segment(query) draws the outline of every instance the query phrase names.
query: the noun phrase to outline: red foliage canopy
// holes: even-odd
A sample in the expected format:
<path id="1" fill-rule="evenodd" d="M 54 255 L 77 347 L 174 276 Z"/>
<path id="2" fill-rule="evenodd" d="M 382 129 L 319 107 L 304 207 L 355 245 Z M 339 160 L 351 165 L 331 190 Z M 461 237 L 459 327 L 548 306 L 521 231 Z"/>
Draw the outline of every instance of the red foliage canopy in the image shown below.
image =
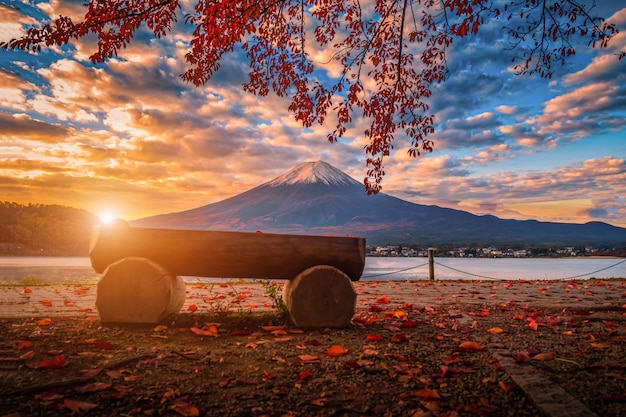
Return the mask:
<path id="1" fill-rule="evenodd" d="M 446 51 L 456 37 L 477 34 L 484 23 L 491 19 L 502 19 L 515 47 L 520 47 L 521 55 L 513 59 L 517 73 L 536 73 L 547 78 L 551 78 L 554 63 L 561 63 L 576 51 L 569 40 L 575 36 L 587 38 L 591 46 L 605 47 L 618 28 L 591 14 L 593 6 L 574 0 L 510 0 L 497 7 L 489 0 L 195 0 L 195 10 L 184 17 L 185 22 L 195 28 L 186 59 L 189 65 L 182 78 L 197 85 L 205 84 L 218 68 L 223 55 L 239 45 L 248 53 L 251 69 L 245 90 L 263 96 L 270 92 L 291 98 L 289 109 L 305 127 L 324 122 L 331 111 L 336 119 L 336 127 L 326 138 L 333 143 L 343 136 L 354 118 L 367 118 L 370 126 L 365 130 L 368 173 L 364 181 L 368 194 L 380 191 L 384 173 L 383 160 L 392 151 L 395 134 L 404 134 L 410 141 L 409 154 L 414 157 L 433 150 L 434 120 L 424 99 L 431 95 L 431 84 L 443 82 L 447 76 Z M 130 42 L 135 31 L 144 23 L 158 37 L 165 36 L 176 22 L 180 7 L 179 0 L 91 0 L 86 5 L 84 20 L 78 24 L 63 15 L 53 23 L 29 29 L 25 36 L 0 45 L 4 48 L 39 51 L 42 46 L 62 45 L 91 33 L 98 37 L 98 51 L 91 56 L 92 62 L 102 62 L 115 55 Z M 340 74 L 326 84 L 313 74 L 312 52 L 325 48 L 333 51 L 332 61 L 340 65 Z"/>

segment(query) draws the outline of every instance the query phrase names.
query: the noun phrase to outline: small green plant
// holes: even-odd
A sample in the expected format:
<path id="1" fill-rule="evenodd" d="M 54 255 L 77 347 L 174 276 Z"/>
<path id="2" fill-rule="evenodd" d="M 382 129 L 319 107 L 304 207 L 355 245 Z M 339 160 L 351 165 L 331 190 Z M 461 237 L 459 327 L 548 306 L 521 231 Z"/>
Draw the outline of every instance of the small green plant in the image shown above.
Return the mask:
<path id="1" fill-rule="evenodd" d="M 269 297 L 272 303 L 272 307 L 278 311 L 278 312 L 283 314 L 287 313 L 287 308 L 283 301 L 281 291 L 281 285 L 275 281 L 267 280 L 261 280 L 260 282 L 265 289 L 264 294 Z"/>

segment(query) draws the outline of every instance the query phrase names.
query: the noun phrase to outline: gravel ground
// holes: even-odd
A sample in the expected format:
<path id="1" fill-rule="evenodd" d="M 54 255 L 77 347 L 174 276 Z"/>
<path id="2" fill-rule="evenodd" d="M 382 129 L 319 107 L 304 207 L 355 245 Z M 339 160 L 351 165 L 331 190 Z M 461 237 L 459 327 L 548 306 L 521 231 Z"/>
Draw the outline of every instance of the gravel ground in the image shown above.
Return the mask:
<path id="1" fill-rule="evenodd" d="M 224 297 L 198 297 L 199 288 L 191 288 L 185 310 L 159 326 L 103 326 L 92 313 L 0 318 L 0 416 L 90 415 L 103 416 L 219 415 L 224 416 L 525 416 L 556 415 L 539 394 L 522 386 L 524 381 L 536 378 L 548 385 L 540 391 L 560 388 L 593 416 L 626 416 L 626 316 L 623 309 L 625 286 L 623 280 L 553 284 L 549 290 L 537 283 L 516 283 L 517 300 L 556 293 L 558 288 L 571 288 L 579 300 L 590 296 L 592 303 L 574 302 L 569 307 L 536 299 L 534 305 L 503 296 L 502 284 L 484 283 L 449 284 L 415 283 L 359 283 L 359 302 L 353 323 L 346 329 L 296 329 L 276 308 L 255 308 L 261 303 L 251 297 L 236 308 L 224 308 L 228 296 L 242 300 L 246 291 L 226 292 Z M 406 291 L 424 287 L 421 295 L 409 297 Z M 586 415 L 579 410 L 568 409 L 566 415 Z M 609 286 L 612 302 L 604 294 Z"/>

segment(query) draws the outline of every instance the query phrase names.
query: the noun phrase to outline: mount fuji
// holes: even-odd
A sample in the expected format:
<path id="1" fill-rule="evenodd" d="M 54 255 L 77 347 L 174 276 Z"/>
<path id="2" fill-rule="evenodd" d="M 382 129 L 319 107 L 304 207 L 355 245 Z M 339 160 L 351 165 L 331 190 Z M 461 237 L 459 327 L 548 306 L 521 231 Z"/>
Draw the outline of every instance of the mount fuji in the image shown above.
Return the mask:
<path id="1" fill-rule="evenodd" d="M 479 216 L 466 212 L 437 206 L 416 204 L 382 193 L 367 196 L 361 183 L 326 162 L 318 161 L 305 163 L 272 180 L 245 192 L 221 201 L 186 211 L 159 215 L 131 221 L 131 226 L 144 227 L 239 231 L 323 235 L 328 234 L 366 237 L 369 244 L 396 243 L 428 245 L 441 244 L 558 244 L 565 245 L 626 244 L 626 229 L 599 222 L 576 224 L 501 219 L 491 215 Z"/>

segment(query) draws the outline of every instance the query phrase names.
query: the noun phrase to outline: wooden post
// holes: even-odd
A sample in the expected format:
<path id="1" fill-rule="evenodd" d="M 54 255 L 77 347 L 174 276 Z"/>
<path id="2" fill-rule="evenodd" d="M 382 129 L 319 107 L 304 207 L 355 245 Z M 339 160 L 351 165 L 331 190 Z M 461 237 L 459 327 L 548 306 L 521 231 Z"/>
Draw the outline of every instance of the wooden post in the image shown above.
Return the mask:
<path id="1" fill-rule="evenodd" d="M 428 250 L 428 254 L 429 274 L 429 280 L 435 280 L 434 267 L 434 248 L 429 248 Z"/>

